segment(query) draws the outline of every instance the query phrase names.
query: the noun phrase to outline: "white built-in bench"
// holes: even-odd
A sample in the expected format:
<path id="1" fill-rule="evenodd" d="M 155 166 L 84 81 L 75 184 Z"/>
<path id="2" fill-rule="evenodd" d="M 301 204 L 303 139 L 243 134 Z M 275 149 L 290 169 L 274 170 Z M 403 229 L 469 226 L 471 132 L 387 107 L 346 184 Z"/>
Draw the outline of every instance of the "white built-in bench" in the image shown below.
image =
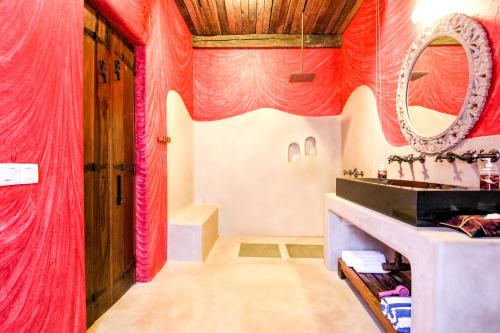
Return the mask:
<path id="1" fill-rule="evenodd" d="M 200 262 L 205 260 L 218 236 L 218 210 L 216 206 L 203 204 L 205 205 L 190 205 L 171 216 L 168 223 L 168 259 L 175 261 L 195 261 Z"/>

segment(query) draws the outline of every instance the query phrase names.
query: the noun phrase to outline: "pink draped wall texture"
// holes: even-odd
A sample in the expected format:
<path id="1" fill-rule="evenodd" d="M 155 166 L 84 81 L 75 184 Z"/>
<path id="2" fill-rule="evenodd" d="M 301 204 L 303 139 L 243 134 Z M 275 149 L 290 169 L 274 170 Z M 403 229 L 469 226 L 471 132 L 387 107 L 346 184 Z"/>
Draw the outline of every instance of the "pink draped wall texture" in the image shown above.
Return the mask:
<path id="1" fill-rule="evenodd" d="M 0 162 L 21 162 L 40 163 L 40 184 L 0 188 L 0 332 L 85 332 L 84 248 L 83 221 L 83 119 L 82 115 L 83 59 L 82 55 L 83 1 L 52 1 L 23 0 L 3 2 L 0 6 L 0 125 Z M 137 280 L 142 281 L 150 280 L 166 261 L 166 148 L 156 142 L 156 137 L 165 133 L 166 94 L 171 89 L 178 90 L 190 108 L 192 104 L 192 58 L 191 37 L 173 0 L 155 1 L 125 0 L 95 0 L 94 4 L 137 46 L 137 162 Z"/>
<path id="2" fill-rule="evenodd" d="M 312 116 L 326 116 L 339 114 L 341 110 L 340 97 L 340 49 L 319 49 L 305 50 L 304 63 L 304 72 L 316 72 L 316 79 L 311 83 L 296 83 L 292 84 L 288 82 L 291 73 L 300 72 L 300 49 L 239 49 L 228 50 L 200 49 L 194 51 L 194 111 L 193 118 L 197 120 L 212 120 L 225 118 L 265 107 L 270 107 L 294 114 Z"/>
<path id="3" fill-rule="evenodd" d="M 378 45 L 374 37 L 377 33 L 377 0 L 365 0 L 360 9 L 343 36 L 342 57 L 342 105 L 357 87 L 364 84 L 371 87 L 377 98 L 379 116 L 384 133 L 389 143 L 398 146 L 406 144 L 399 127 L 395 106 L 395 102 L 399 71 L 409 48 L 418 31 L 411 21 L 411 14 L 419 1 L 414 0 L 406 1 L 380 1 L 379 14 L 380 19 Z M 472 12 L 464 13 L 477 19 L 484 27 L 488 33 L 494 62 L 494 73 L 489 98 L 482 115 L 476 126 L 470 133 L 469 137 L 483 136 L 500 134 L 500 83 L 498 79 L 499 68 L 496 64 L 500 58 L 500 5 L 497 0 L 485 0 L 481 1 L 467 0 L 473 7 Z"/>

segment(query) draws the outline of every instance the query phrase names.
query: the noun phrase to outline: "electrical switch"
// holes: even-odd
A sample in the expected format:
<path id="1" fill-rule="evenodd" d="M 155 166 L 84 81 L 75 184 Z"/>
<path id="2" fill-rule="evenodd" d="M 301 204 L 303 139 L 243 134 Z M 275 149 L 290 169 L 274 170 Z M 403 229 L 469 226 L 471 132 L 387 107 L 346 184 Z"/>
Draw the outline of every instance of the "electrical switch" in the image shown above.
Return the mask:
<path id="1" fill-rule="evenodd" d="M 38 164 L 28 164 L 8 163 L 0 164 L 0 186 L 4 186 L 24 184 L 33 184 L 38 183 Z"/>

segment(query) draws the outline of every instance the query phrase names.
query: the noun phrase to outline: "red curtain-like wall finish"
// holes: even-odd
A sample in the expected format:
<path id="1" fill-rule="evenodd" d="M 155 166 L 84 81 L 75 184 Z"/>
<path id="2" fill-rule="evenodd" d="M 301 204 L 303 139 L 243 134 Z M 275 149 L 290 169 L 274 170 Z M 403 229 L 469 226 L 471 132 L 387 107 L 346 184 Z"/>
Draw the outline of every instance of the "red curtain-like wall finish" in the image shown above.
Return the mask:
<path id="1" fill-rule="evenodd" d="M 83 45 L 83 1 L 53 1 L 22 0 L 1 2 L 0 7 L 0 130 L 0 162 L 39 163 L 40 184 L 5 187 L 0 187 L 0 333 L 32 332 L 70 333 L 85 331 L 85 277 L 83 211 Z M 191 37 L 173 0 L 144 1 L 136 0 L 94 0 L 95 5 L 136 45 L 144 45 L 137 48 L 136 117 L 137 161 L 137 247 L 138 255 L 137 280 L 149 281 L 166 261 L 166 166 L 165 147 L 157 142 L 157 135 L 165 135 L 166 96 L 170 88 L 178 91 L 192 110 L 192 60 Z"/>
<path id="2" fill-rule="evenodd" d="M 146 169 L 147 195 L 146 199 L 147 207 L 147 222 L 138 228 L 138 249 L 147 259 L 147 263 L 137 269 L 137 277 L 139 281 L 150 281 L 164 264 L 167 258 L 167 192 L 166 145 L 158 142 L 157 137 L 166 135 L 166 96 L 170 90 L 175 90 L 181 95 L 188 109 L 192 111 L 193 95 L 193 57 L 191 35 L 181 15 L 178 10 L 174 0 L 162 0 L 157 2 L 153 10 L 152 19 L 154 23 L 146 50 L 146 136 L 145 140 L 147 165 Z"/>
<path id="3" fill-rule="evenodd" d="M 341 62 L 339 49 L 306 49 L 304 59 L 304 71 L 317 73 L 315 80 L 311 83 L 288 83 L 290 73 L 300 72 L 300 49 L 195 49 L 194 54 L 194 104 L 193 119 L 198 120 L 214 120 L 230 117 L 260 108 L 268 107 L 299 115 L 310 116 L 326 116 L 335 115 L 341 113 L 340 94 L 340 82 L 341 78 L 340 67 Z"/>
<path id="4" fill-rule="evenodd" d="M 83 0 L 75 1 L 58 0 L 46 1 L 21 0 L 17 1 L 1 1 L 0 9 L 0 162 L 37 163 L 40 171 L 39 184 L 18 186 L 0 187 L 0 333 L 34 332 L 85 332 L 85 319 L 83 197 L 83 116 L 82 112 L 83 72 L 82 60 Z"/>
<path id="5" fill-rule="evenodd" d="M 342 97 L 343 105 L 353 90 L 362 85 L 367 85 L 372 88 L 377 98 L 379 116 L 384 133 L 389 143 L 399 146 L 407 144 L 400 130 L 396 112 L 395 103 L 399 71 L 411 44 L 418 33 L 419 25 L 415 26 L 411 20 L 411 15 L 418 3 L 418 0 L 400 1 L 389 1 L 365 0 L 343 36 L 342 57 Z M 474 137 L 500 134 L 500 83 L 498 79 L 499 69 L 498 62 L 500 57 L 500 3 L 495 0 L 468 0 L 471 9 L 466 14 L 478 20 L 488 33 L 494 64 L 493 68 L 494 72 L 489 97 L 480 119 L 468 137 Z M 379 15 L 379 29 L 377 32 L 377 11 Z"/>

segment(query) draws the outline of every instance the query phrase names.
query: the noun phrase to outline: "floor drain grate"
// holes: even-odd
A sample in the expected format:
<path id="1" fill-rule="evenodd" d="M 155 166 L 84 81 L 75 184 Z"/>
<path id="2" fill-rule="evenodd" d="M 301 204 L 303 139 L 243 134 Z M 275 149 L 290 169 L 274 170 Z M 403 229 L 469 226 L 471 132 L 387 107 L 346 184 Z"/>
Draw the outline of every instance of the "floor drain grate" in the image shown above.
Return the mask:
<path id="1" fill-rule="evenodd" d="M 296 244 L 286 244 L 287 251 L 290 258 L 323 258 L 323 245 Z"/>
<path id="2" fill-rule="evenodd" d="M 280 248 L 278 244 L 269 244 L 247 243 L 241 243 L 239 253 L 239 257 L 244 257 L 277 258 L 281 258 Z"/>

